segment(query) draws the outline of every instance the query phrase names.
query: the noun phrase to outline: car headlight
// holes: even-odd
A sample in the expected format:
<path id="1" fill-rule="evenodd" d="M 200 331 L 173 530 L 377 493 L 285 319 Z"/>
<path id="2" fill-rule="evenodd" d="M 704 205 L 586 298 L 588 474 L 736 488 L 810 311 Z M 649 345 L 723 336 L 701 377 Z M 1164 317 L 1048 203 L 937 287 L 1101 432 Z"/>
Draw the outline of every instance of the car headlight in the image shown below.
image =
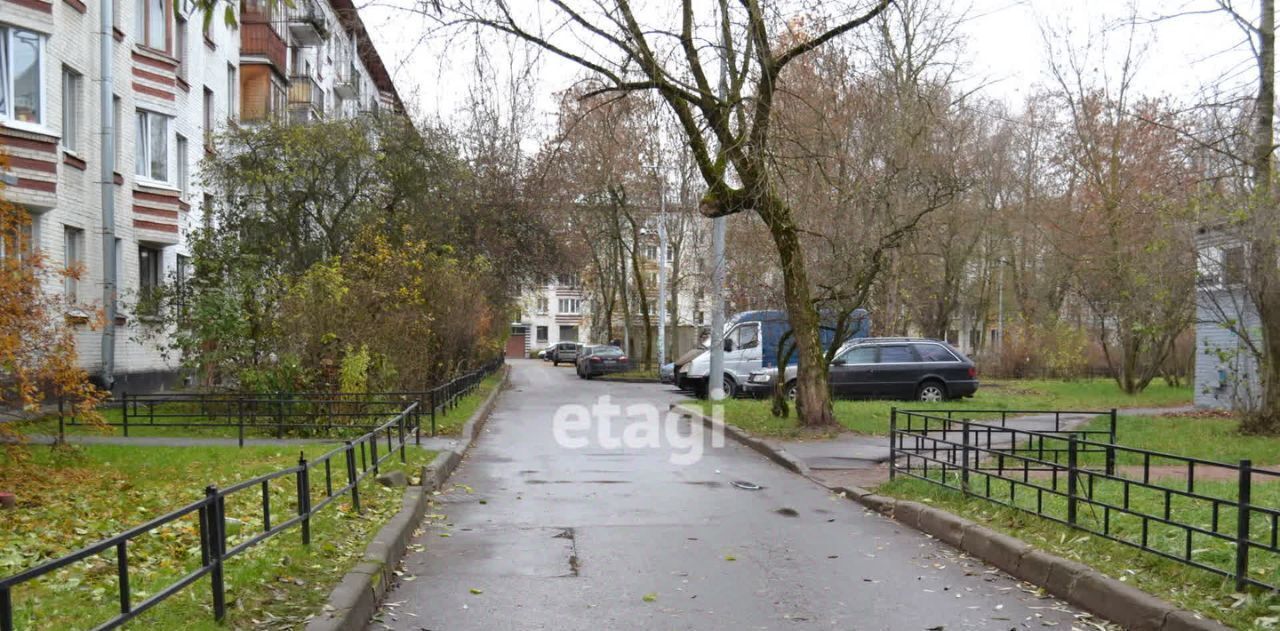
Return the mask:
<path id="1" fill-rule="evenodd" d="M 772 379 L 771 375 L 767 373 L 754 373 L 749 376 L 748 382 L 752 383 L 761 384 L 768 384 Z"/>

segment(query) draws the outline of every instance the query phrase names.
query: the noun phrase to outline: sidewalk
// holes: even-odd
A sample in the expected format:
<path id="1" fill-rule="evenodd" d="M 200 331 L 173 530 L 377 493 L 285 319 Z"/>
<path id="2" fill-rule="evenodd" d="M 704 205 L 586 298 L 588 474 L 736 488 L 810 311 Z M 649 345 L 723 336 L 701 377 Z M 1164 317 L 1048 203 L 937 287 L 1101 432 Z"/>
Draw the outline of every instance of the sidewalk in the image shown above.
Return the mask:
<path id="1" fill-rule="evenodd" d="M 765 440 L 805 463 L 816 478 L 843 485 L 851 484 L 867 488 L 888 480 L 889 440 L 887 436 L 874 436 L 845 432 L 832 439 L 822 440 Z M 1011 417 L 1005 424 L 1009 428 L 1028 431 L 1054 430 L 1055 418 L 1052 414 Z M 1158 415 L 1179 413 L 1195 410 L 1192 405 L 1164 408 L 1125 408 L 1116 410 L 1121 415 Z M 1064 415 L 1060 417 L 1062 430 L 1074 429 L 1088 422 L 1092 415 Z"/>

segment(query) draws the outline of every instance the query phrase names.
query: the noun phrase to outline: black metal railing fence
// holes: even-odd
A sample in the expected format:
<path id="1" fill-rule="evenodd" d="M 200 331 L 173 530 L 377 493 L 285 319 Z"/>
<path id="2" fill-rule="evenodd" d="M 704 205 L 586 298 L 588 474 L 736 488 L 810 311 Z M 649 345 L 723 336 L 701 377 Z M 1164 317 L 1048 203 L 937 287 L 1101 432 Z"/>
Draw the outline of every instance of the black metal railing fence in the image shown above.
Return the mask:
<path id="1" fill-rule="evenodd" d="M 1023 511 L 1234 580 L 1237 589 L 1253 586 L 1268 590 L 1280 590 L 1280 471 L 1254 468 L 1250 460 L 1227 463 L 1124 446 L 1116 442 L 1114 410 L 1107 430 L 1021 429 L 989 421 L 956 417 L 971 414 L 968 410 L 916 412 L 895 409 L 891 414 L 891 479 L 903 475 Z"/>

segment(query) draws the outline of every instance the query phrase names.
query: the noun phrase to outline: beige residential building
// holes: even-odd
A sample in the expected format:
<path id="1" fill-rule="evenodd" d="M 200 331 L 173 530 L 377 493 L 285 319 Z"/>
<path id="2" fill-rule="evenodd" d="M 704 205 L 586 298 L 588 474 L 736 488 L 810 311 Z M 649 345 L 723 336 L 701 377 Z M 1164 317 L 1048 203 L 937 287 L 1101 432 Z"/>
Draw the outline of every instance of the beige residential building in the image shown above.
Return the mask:
<path id="1" fill-rule="evenodd" d="M 29 210 L 32 222 L 24 247 L 37 248 L 54 264 L 83 264 L 85 275 L 48 290 L 66 292 L 69 318 L 81 319 L 104 306 L 105 262 L 103 183 L 104 110 L 112 118 L 115 167 L 110 175 L 118 300 L 114 349 L 114 374 L 118 390 L 140 391 L 174 383 L 178 358 L 162 356 L 155 344 L 138 341 L 145 314 L 135 313 L 137 298 L 159 283 L 182 278 L 186 263 L 184 235 L 188 227 L 199 224 L 202 207 L 217 196 L 200 189 L 197 170 L 212 134 L 229 124 L 250 124 L 270 118 L 301 122 L 386 109 L 404 111 L 399 96 L 351 0 L 295 0 L 292 7 L 273 10 L 267 0 L 241 0 L 238 26 L 227 26 L 219 15 L 208 24 L 187 5 L 177 12 L 173 0 L 113 0 L 110 53 L 111 103 L 104 108 L 100 2 L 75 0 L 0 0 L 0 150 L 9 155 L 9 167 L 3 174 L 6 197 Z M 82 324 L 77 347 L 83 365 L 96 375 L 103 365 L 102 332 Z"/>

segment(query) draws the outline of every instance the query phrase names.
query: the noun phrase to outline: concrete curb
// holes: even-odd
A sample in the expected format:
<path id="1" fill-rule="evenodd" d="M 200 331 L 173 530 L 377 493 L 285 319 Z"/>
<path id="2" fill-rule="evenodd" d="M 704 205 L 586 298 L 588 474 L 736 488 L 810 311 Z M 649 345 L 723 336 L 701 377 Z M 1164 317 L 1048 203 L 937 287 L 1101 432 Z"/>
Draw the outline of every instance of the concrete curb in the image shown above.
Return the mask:
<path id="1" fill-rule="evenodd" d="M 936 538 L 994 566 L 1018 579 L 1040 586 L 1055 596 L 1132 631 L 1226 631 L 1229 627 L 1179 607 L 1082 564 L 1042 551 L 1016 538 L 996 531 L 948 512 L 919 503 L 876 494 L 860 487 L 830 486 L 813 477 L 803 462 L 732 425 L 708 418 L 696 410 L 680 405 L 671 405 L 672 409 L 709 427 L 723 426 L 728 435 L 784 466 L 829 489 L 868 508 Z"/>
<path id="2" fill-rule="evenodd" d="M 641 384 L 669 385 L 661 382 L 656 378 L 652 379 L 634 378 L 614 378 L 606 376 L 601 376 L 593 380 L 605 382 Z"/>
<path id="3" fill-rule="evenodd" d="M 704 426 L 715 431 L 722 431 L 740 443 L 744 444 L 778 464 L 790 470 L 810 478 L 810 470 L 807 464 L 790 454 L 784 449 L 759 438 L 754 437 L 750 433 L 735 426 L 706 416 L 694 409 L 680 404 L 673 404 L 669 407 L 688 418 L 701 420 Z"/>
<path id="4" fill-rule="evenodd" d="M 403 557 L 409 541 L 425 513 L 429 498 L 433 492 L 441 488 L 460 463 L 495 405 L 498 396 L 507 384 L 511 367 L 503 366 L 501 381 L 463 427 L 459 447 L 439 452 L 422 470 L 420 486 L 411 486 L 406 489 L 401 510 L 382 527 L 367 547 L 363 556 L 356 566 L 347 572 L 332 591 L 322 612 L 307 622 L 306 631 L 339 631 L 364 628 L 376 613 L 378 605 L 393 581 L 395 568 Z"/>

